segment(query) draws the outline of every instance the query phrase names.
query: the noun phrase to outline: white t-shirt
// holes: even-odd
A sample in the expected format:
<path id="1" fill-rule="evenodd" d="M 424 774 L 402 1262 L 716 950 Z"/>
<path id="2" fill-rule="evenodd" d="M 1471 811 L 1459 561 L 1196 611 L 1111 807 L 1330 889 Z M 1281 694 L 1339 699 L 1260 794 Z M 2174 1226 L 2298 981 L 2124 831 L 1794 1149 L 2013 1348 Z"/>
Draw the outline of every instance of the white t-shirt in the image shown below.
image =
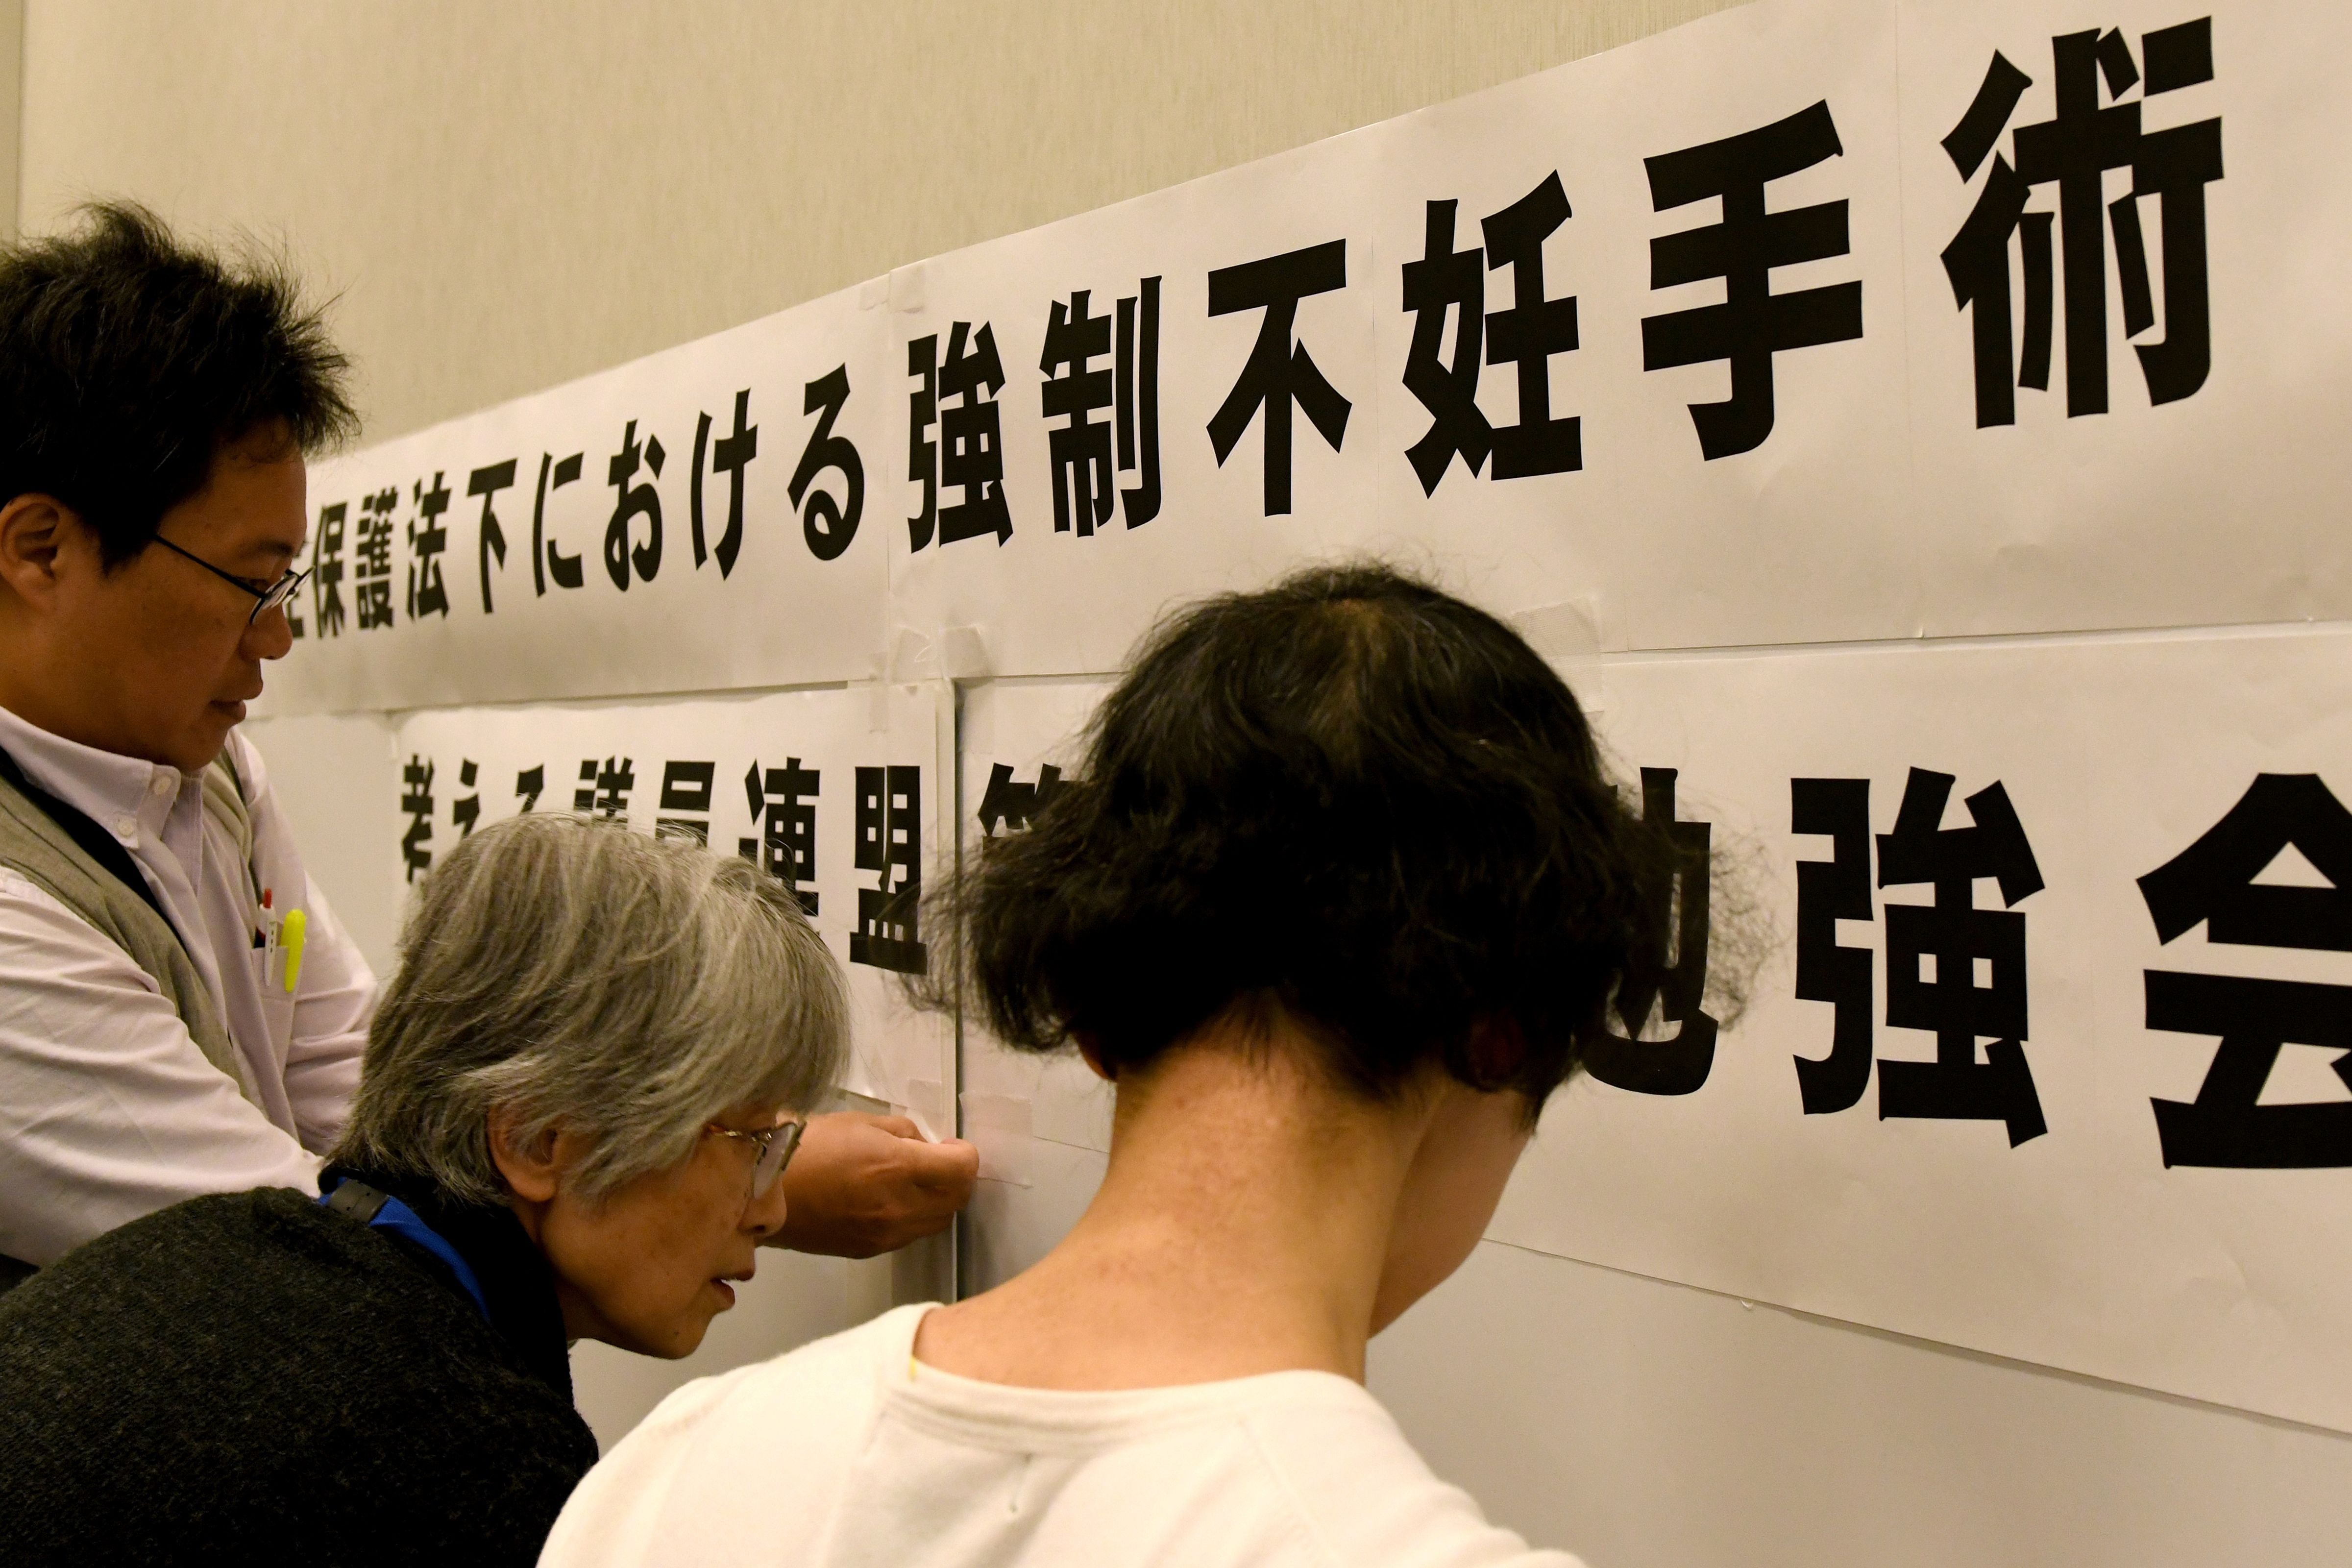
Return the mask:
<path id="1" fill-rule="evenodd" d="M 1197 1385 L 1105 1393 L 1045 1390 L 982 1383 L 915 1363 L 911 1345 L 925 1306 L 909 1306 L 774 1360 L 677 1390 L 588 1474 L 554 1525 L 541 1568 L 657 1564 L 823 1564 L 829 1568 L 1581 1568 L 1569 1554 L 1531 1550 L 1518 1536 L 1486 1522 L 1472 1498 L 1433 1476 L 1385 1410 L 1359 1384 L 1331 1373 L 1297 1370 Z"/>

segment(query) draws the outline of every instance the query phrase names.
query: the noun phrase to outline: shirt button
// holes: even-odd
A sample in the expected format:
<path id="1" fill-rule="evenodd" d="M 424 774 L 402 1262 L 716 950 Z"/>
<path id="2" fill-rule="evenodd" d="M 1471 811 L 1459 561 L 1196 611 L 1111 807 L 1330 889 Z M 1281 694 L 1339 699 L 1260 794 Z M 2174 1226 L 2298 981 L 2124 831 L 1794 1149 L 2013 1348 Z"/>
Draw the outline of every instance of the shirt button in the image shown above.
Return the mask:
<path id="1" fill-rule="evenodd" d="M 173 787 L 171 781 L 160 771 L 153 778 L 151 784 L 151 792 L 159 797 L 170 793 Z"/>
<path id="2" fill-rule="evenodd" d="M 126 816 L 119 818 L 114 826 L 118 837 L 127 841 L 135 841 L 138 836 L 139 826 L 138 820 L 132 816 Z"/>

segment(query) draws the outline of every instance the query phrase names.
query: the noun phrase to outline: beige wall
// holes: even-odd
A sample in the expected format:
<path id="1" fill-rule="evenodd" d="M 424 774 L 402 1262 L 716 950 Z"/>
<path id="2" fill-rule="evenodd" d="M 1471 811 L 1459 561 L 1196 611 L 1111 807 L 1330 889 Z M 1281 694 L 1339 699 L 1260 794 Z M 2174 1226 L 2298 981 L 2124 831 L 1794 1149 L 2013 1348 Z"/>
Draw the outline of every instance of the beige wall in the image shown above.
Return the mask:
<path id="1" fill-rule="evenodd" d="M 281 234 L 319 284 L 342 292 L 338 330 L 361 363 L 369 438 L 385 437 L 757 317 L 910 261 L 1155 189 L 1548 67 L 1717 9 L 1731 0 L 808 0 L 766 5 L 736 0 L 30 0 L 26 6 L 21 221 L 36 232 L 89 194 L 132 194 L 180 223 Z"/>
<path id="2" fill-rule="evenodd" d="M 15 238 L 20 185 L 21 81 L 24 0 L 0 0 L 0 239 Z"/>

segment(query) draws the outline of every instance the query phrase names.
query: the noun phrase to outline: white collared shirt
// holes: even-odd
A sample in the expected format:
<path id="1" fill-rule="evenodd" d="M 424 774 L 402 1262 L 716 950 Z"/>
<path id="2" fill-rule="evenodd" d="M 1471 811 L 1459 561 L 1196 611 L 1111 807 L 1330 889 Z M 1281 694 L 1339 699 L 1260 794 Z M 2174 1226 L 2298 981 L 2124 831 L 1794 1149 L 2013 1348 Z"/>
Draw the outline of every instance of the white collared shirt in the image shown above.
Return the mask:
<path id="1" fill-rule="evenodd" d="M 0 742 L 32 783 L 114 835 L 144 876 L 205 982 L 256 1093 L 251 1103 L 202 1052 L 154 982 L 112 941 L 17 872 L 0 867 L 0 1254 L 43 1266 L 100 1233 L 187 1197 L 273 1184 L 309 1188 L 350 1107 L 375 994 L 374 976 L 303 869 L 257 749 L 234 731 L 227 742 L 249 805 L 255 844 L 249 869 L 234 840 L 204 813 L 202 776 L 91 748 L 47 732 L 0 708 Z M 295 994 L 265 982 L 270 954 L 256 947 L 248 879 L 270 890 L 274 914 L 304 910 L 307 936 Z"/>

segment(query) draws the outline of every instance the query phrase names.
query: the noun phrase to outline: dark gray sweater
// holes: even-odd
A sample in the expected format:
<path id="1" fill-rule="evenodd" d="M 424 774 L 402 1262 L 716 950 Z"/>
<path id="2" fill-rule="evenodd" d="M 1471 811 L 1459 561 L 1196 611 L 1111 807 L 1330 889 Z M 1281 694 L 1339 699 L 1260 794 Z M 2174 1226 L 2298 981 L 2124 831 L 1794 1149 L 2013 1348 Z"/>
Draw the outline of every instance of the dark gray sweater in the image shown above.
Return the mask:
<path id="1" fill-rule="evenodd" d="M 421 1249 L 321 1207 L 310 1194 L 280 1188 L 189 1200 L 94 1240 L 0 1299 L 0 1563 L 184 1562 L 532 1563 L 568 1494 L 598 1455 L 593 1436 L 572 1407 L 562 1323 L 546 1265 L 509 1213 L 442 1205 L 404 1185 L 401 1193 L 476 1268 L 492 1310 L 488 1322 L 447 1271 Z"/>

